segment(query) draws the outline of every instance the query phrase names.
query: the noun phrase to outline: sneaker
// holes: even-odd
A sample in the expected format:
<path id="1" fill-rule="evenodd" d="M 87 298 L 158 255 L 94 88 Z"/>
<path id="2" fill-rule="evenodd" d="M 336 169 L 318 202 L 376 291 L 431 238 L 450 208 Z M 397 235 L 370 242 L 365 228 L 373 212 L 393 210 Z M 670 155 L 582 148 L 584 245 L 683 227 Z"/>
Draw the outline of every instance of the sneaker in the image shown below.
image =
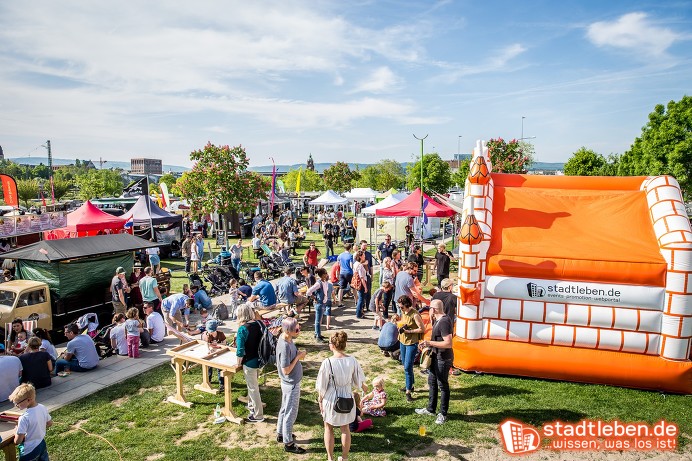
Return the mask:
<path id="1" fill-rule="evenodd" d="M 407 391 L 406 387 L 403 387 L 399 389 L 400 391 L 406 393 L 404 392 L 408 392 Z M 414 392 L 414 388 L 411 388 L 410 392 L 412 393 Z"/>
<path id="2" fill-rule="evenodd" d="M 225 392 L 225 386 L 221 385 L 220 387 L 219 385 L 218 391 L 221 393 Z"/>
<path id="3" fill-rule="evenodd" d="M 262 422 L 264 421 L 264 417 L 257 417 L 254 415 L 249 415 L 245 420 L 246 422 L 251 423 L 257 423 Z"/>
<path id="4" fill-rule="evenodd" d="M 321 335 L 318 338 L 323 341 L 327 341 L 327 338 Z"/>
<path id="5" fill-rule="evenodd" d="M 284 445 L 284 448 L 285 452 L 297 454 L 302 454 L 306 453 L 306 449 L 303 448 L 298 446 L 294 443 L 290 443 L 292 444 Z"/>
<path id="6" fill-rule="evenodd" d="M 375 325 L 372 327 L 372 329 L 377 331 L 380 330 L 380 327 L 379 327 Z"/>
<path id="7" fill-rule="evenodd" d="M 412 397 L 411 393 L 407 393 L 406 396 L 406 401 L 410 403 L 414 401 L 413 397 Z"/>
<path id="8" fill-rule="evenodd" d="M 336 307 L 341 308 L 345 307 L 344 306 L 344 304 L 340 304 Z"/>
<path id="9" fill-rule="evenodd" d="M 315 342 L 318 344 L 322 344 L 326 342 L 326 340 L 322 337 L 315 337 Z"/>
<path id="10" fill-rule="evenodd" d="M 391 355 L 389 351 L 382 351 L 384 356 L 386 357 L 390 357 Z"/>
<path id="11" fill-rule="evenodd" d="M 415 413 L 419 415 L 433 416 L 436 415 L 432 412 L 431 412 L 426 408 L 417 408 L 419 409 L 415 409 Z"/>
<path id="12" fill-rule="evenodd" d="M 443 424 L 447 421 L 447 417 L 446 416 L 439 413 L 436 418 L 435 423 L 439 425 Z"/>

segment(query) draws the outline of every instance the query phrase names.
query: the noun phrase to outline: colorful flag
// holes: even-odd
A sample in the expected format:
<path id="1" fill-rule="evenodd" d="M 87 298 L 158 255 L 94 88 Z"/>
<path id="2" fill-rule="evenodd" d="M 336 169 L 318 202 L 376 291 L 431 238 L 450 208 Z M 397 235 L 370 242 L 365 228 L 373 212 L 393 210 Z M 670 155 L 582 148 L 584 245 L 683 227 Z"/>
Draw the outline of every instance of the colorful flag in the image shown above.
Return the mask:
<path id="1" fill-rule="evenodd" d="M 275 165 L 274 160 L 275 159 L 271 158 L 273 164 L 272 175 L 271 199 L 269 214 L 271 216 L 273 215 L 273 211 L 276 191 L 276 169 Z"/>
<path id="2" fill-rule="evenodd" d="M 143 195 L 148 195 L 148 178 L 145 176 L 139 180 L 129 185 L 123 189 L 123 197 L 135 197 Z"/>
<path id="3" fill-rule="evenodd" d="M 167 208 L 170 204 L 170 199 L 168 189 L 166 184 L 162 182 L 159 185 L 161 192 L 162 204 L 163 204 L 162 208 L 167 209 Z"/>
<path id="4" fill-rule="evenodd" d="M 298 198 L 300 195 L 300 188 L 301 178 L 302 166 L 299 170 L 297 179 L 296 184 L 296 191 Z"/>
<path id="5" fill-rule="evenodd" d="M 2 184 L 3 196 L 6 205 L 15 207 L 19 206 L 17 189 L 17 185 L 15 179 L 8 175 L 0 174 L 0 180 Z"/>

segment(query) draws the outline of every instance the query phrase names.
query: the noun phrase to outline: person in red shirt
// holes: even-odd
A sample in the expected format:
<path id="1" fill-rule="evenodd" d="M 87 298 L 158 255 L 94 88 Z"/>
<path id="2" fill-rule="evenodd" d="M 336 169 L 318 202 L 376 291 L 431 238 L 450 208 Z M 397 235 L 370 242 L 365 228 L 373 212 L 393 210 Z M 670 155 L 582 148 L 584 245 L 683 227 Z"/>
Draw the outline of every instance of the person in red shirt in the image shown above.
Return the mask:
<path id="1" fill-rule="evenodd" d="M 340 288 L 339 282 L 340 274 L 340 266 L 339 261 L 335 262 L 330 271 L 329 279 L 332 284 L 334 288 L 332 293 L 333 301 L 337 300 L 338 291 Z"/>
<path id="2" fill-rule="evenodd" d="M 306 252 L 303 258 L 303 263 L 309 268 L 310 272 L 314 274 L 314 272 L 318 264 L 318 259 L 321 254 L 320 250 L 316 248 L 316 244 L 312 241 L 309 248 Z"/>

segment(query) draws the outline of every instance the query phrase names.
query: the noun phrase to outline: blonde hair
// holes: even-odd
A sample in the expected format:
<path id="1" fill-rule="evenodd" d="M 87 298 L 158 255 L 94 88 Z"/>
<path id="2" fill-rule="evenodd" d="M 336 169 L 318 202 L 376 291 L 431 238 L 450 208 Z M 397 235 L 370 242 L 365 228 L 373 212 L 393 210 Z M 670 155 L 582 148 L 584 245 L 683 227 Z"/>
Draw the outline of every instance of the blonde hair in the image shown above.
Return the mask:
<path id="1" fill-rule="evenodd" d="M 15 389 L 9 397 L 9 400 L 16 405 L 25 400 L 30 399 L 36 399 L 36 391 L 33 385 L 29 383 L 24 383 L 15 388 Z"/>
<path id="2" fill-rule="evenodd" d="M 40 338 L 33 336 L 35 337 L 32 337 L 28 340 L 27 347 L 32 350 L 39 350 L 42 344 L 42 340 Z"/>
<path id="3" fill-rule="evenodd" d="M 385 380 L 383 376 L 379 376 L 375 378 L 374 378 L 372 382 L 373 387 L 379 387 L 383 388 Z"/>
<path id="4" fill-rule="evenodd" d="M 138 309 L 134 307 L 129 309 L 128 309 L 126 313 L 126 317 L 129 319 L 137 319 L 138 317 Z"/>
<path id="5" fill-rule="evenodd" d="M 255 318 L 254 310 L 251 304 L 247 303 L 243 303 L 237 307 L 236 313 L 238 324 L 243 324 L 249 322 Z"/>
<path id="6" fill-rule="evenodd" d="M 355 391 L 353 394 L 355 406 L 360 409 L 361 407 L 361 396 L 359 392 Z"/>

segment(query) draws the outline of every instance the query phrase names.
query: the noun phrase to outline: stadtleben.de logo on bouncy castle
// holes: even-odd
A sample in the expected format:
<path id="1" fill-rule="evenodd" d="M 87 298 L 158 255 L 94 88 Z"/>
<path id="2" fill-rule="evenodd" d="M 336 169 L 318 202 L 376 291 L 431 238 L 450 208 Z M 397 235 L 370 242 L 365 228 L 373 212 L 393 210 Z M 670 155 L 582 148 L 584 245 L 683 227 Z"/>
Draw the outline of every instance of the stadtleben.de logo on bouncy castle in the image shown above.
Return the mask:
<path id="1" fill-rule="evenodd" d="M 544 424 L 541 429 L 514 420 L 508 419 L 499 426 L 500 434 L 504 449 L 508 454 L 517 455 L 527 454 L 541 449 L 579 451 L 672 451 L 676 450 L 679 430 L 677 425 L 662 420 L 652 425 L 644 423 L 626 423 L 618 421 L 584 420 L 574 423 L 556 421 Z"/>

